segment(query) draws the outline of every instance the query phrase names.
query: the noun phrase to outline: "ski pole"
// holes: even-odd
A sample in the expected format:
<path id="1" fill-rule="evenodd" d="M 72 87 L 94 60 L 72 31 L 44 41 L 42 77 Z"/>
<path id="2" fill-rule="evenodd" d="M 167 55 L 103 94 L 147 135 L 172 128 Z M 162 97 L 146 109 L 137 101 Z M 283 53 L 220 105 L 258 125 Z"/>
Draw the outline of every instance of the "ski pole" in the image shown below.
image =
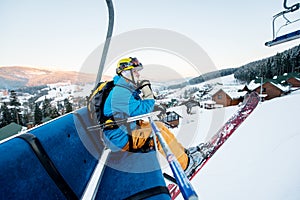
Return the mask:
<path id="1" fill-rule="evenodd" d="M 152 128 L 152 133 L 153 137 L 154 147 L 155 151 L 159 152 L 158 151 L 158 147 L 157 143 L 156 134 Z M 149 122 L 151 120 L 149 116 Z"/>
<path id="2" fill-rule="evenodd" d="M 166 156 L 166 158 L 169 164 L 175 178 L 178 184 L 180 190 L 184 198 L 184 199 L 193 200 L 197 200 L 198 196 L 195 191 L 189 180 L 185 174 L 179 163 L 174 155 L 168 146 L 161 133 L 159 129 L 150 115 L 149 119 L 152 129 L 157 137 Z"/>
<path id="3" fill-rule="evenodd" d="M 153 112 L 141 115 L 130 117 L 126 119 L 117 120 L 112 122 L 109 124 L 110 123 L 104 124 L 99 124 L 92 126 L 91 126 L 86 129 L 91 130 L 97 130 L 103 128 L 104 125 L 122 124 L 132 122 L 145 118 L 153 116 L 157 116 L 160 112 L 161 111 L 155 111 Z"/>

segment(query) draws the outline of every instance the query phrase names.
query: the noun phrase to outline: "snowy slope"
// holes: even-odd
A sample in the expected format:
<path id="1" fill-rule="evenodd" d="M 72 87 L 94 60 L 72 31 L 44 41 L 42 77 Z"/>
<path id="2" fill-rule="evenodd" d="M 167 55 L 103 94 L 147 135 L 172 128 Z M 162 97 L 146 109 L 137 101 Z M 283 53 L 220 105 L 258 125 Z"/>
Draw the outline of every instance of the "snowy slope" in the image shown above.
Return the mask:
<path id="1" fill-rule="evenodd" d="M 239 200 L 254 200 L 278 199 L 293 200 L 300 199 L 300 160 L 298 159 L 300 154 L 300 130 L 298 114 L 300 110 L 300 92 L 298 91 L 287 96 L 274 99 L 259 104 L 256 109 L 217 152 L 203 168 L 193 180 L 192 182 L 202 200 L 218 200 L 222 199 Z M 195 114 L 183 119 L 181 127 L 174 131 L 177 135 L 179 140 L 186 146 L 191 146 L 200 142 L 206 139 L 218 129 L 221 125 L 238 107 L 237 106 L 214 110 L 201 110 L 198 108 L 193 108 Z M 195 126 L 197 134 L 192 134 L 195 130 Z M 169 171 L 165 165 L 164 170 Z M 183 199 L 180 195 L 177 199 Z M 192 142 L 187 141 L 192 138 Z"/>

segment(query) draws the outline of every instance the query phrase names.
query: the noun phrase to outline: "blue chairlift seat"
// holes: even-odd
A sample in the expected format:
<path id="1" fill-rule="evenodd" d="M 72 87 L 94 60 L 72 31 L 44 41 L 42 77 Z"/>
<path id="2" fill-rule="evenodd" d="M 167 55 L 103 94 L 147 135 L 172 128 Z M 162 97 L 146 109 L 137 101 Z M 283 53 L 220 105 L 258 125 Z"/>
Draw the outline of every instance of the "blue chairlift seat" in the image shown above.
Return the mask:
<path id="1" fill-rule="evenodd" d="M 290 41 L 296 39 L 300 38 L 300 30 L 299 30 L 292 32 L 278 37 L 271 41 L 265 43 L 265 45 L 269 47 L 279 44 Z"/>
<path id="2" fill-rule="evenodd" d="M 68 114 L 32 129 L 28 130 L 26 133 L 11 139 L 0 144 L 0 199 L 80 199 L 84 194 L 95 169 L 99 159 L 104 150 L 104 146 L 99 135 L 99 130 L 90 131 L 87 127 L 95 125 L 89 119 L 87 108 L 86 107 L 69 114 Z M 94 192 L 97 199 L 133 199 L 137 197 L 144 197 L 148 195 L 149 199 L 161 199 L 163 200 L 170 199 L 162 173 L 156 156 L 156 152 L 152 152 L 143 154 L 139 153 L 117 152 L 109 155 L 101 177 L 99 177 L 99 186 Z"/>

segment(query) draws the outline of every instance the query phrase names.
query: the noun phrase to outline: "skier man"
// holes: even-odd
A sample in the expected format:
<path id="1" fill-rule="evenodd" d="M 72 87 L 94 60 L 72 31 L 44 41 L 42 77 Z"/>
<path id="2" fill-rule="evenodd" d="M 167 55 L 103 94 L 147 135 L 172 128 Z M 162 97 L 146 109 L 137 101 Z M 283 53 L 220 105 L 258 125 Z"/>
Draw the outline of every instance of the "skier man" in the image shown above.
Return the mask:
<path id="1" fill-rule="evenodd" d="M 155 101 L 149 80 L 140 80 L 140 72 L 143 68 L 143 65 L 135 58 L 130 57 L 119 60 L 116 70 L 116 75 L 113 79 L 115 86 L 111 91 L 105 101 L 103 110 L 104 116 L 109 118 L 109 122 L 115 121 L 152 112 L 155 106 Z M 113 151 L 147 152 L 154 148 L 154 142 L 151 136 L 152 131 L 150 123 L 142 120 L 125 124 L 116 124 L 113 126 L 104 127 L 103 134 L 103 139 L 106 145 Z M 175 137 L 162 122 L 155 122 L 159 128 L 164 138 L 168 145 L 187 175 L 190 175 L 193 170 L 204 160 L 205 156 L 200 150 L 200 148 L 194 147 L 186 149 L 179 143 Z M 158 150 L 163 153 L 159 141 L 156 141 Z"/>

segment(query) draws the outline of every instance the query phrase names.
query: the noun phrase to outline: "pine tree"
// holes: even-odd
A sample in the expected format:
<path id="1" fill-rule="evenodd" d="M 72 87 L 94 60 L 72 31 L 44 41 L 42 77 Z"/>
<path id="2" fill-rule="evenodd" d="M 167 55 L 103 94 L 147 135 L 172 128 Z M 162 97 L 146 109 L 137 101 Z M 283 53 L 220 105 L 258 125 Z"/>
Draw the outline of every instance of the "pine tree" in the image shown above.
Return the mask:
<path id="1" fill-rule="evenodd" d="M 72 110 L 72 105 L 68 99 L 66 98 L 64 101 L 65 108 L 66 112 L 64 113 L 67 113 L 72 112 L 73 108 Z"/>
<path id="2" fill-rule="evenodd" d="M 23 105 L 24 106 L 22 119 L 20 120 L 22 120 L 22 124 L 27 125 L 28 123 L 33 121 L 33 118 L 32 120 L 33 116 L 32 113 L 29 111 L 34 109 L 30 109 L 30 107 L 29 102 L 24 102 Z"/>
<path id="3" fill-rule="evenodd" d="M 40 124 L 42 120 L 43 116 L 42 111 L 39 107 L 39 106 L 36 102 L 34 112 L 34 118 L 35 124 Z"/>
<path id="4" fill-rule="evenodd" d="M 276 76 L 282 75 L 284 70 L 283 71 L 282 58 L 281 54 L 277 53 L 274 58 L 274 65 L 275 71 L 274 75 L 278 75 Z"/>
<path id="5" fill-rule="evenodd" d="M 43 102 L 42 109 L 42 116 L 43 118 L 50 117 L 51 113 L 51 107 L 50 100 L 46 98 L 45 98 Z"/>
<path id="6" fill-rule="evenodd" d="M 284 58 L 283 63 L 284 69 L 284 73 L 287 73 L 291 72 L 291 63 L 290 56 L 288 53 Z"/>
<path id="7" fill-rule="evenodd" d="M 273 78 L 273 74 L 271 68 L 271 60 L 268 60 L 267 64 L 265 68 L 265 78 L 269 79 Z"/>
<path id="8" fill-rule="evenodd" d="M 8 108 L 6 103 L 4 102 L 0 109 L 1 117 L 1 122 L 0 127 L 3 127 L 11 123 L 12 122 L 12 118 L 11 113 Z"/>
<path id="9" fill-rule="evenodd" d="M 20 110 L 19 106 L 21 106 L 21 104 L 18 99 L 17 96 L 17 94 L 13 89 L 10 93 L 10 106 L 12 106 L 11 111 L 12 121 L 13 121 L 18 124 L 21 124 L 22 126 L 21 119 L 22 118 L 20 114 L 19 115 Z"/>
<path id="10" fill-rule="evenodd" d="M 50 111 L 50 115 L 49 116 L 53 119 L 59 117 L 60 115 L 56 107 L 51 107 Z"/>

